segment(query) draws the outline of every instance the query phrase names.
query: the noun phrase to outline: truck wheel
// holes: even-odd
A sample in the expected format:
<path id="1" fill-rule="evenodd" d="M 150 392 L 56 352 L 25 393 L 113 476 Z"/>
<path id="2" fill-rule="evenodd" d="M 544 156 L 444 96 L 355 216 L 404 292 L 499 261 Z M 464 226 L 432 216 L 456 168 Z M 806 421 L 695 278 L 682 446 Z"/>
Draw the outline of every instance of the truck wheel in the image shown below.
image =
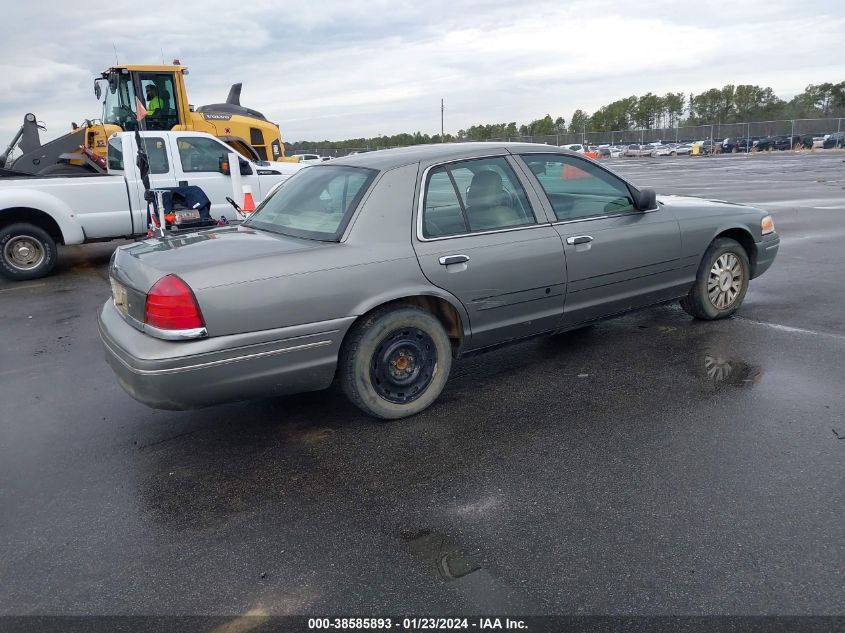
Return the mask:
<path id="1" fill-rule="evenodd" d="M 40 278 L 50 273 L 55 264 L 57 252 L 55 242 L 49 234 L 38 226 L 22 223 L 16 223 L 0 229 L 0 273 L 13 280 L 20 281 Z"/>
<path id="2" fill-rule="evenodd" d="M 342 347 L 339 366 L 341 387 L 349 400 L 367 414 L 386 420 L 398 419 L 419 413 L 432 404 L 441 393 L 449 376 L 452 358 L 450 342 L 440 322 L 430 313 L 415 307 L 388 307 L 375 311 L 353 326 Z"/>
<path id="3" fill-rule="evenodd" d="M 735 240 L 727 238 L 718 238 L 712 242 L 705 254 L 699 267 L 695 282 L 688 294 L 680 300 L 680 305 L 685 311 L 696 319 L 713 320 L 726 318 L 734 314 L 741 304 L 747 291 L 750 275 L 750 263 L 744 248 Z"/>

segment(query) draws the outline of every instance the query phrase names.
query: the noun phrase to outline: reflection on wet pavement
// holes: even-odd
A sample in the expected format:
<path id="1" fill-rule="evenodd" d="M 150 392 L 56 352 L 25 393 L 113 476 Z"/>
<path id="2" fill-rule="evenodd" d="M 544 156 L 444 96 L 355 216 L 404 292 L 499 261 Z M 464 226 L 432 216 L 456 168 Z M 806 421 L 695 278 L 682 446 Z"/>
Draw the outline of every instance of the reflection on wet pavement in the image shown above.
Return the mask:
<path id="1" fill-rule="evenodd" d="M 416 557 L 430 564 L 433 572 L 443 581 L 452 581 L 481 569 L 481 552 L 465 552 L 447 536 L 431 532 L 427 530 L 416 532 L 405 530 L 400 533 L 402 539 L 409 542 L 411 551 Z"/>
<path id="2" fill-rule="evenodd" d="M 442 582 L 449 583 L 449 589 L 459 594 L 463 603 L 471 605 L 475 612 L 484 613 L 506 613 L 534 611 L 526 597 L 515 591 L 493 576 L 490 571 L 482 567 L 482 555 L 480 551 L 466 549 L 449 536 L 426 529 L 417 531 L 411 530 L 400 530 L 400 538 L 408 543 L 411 554 L 424 564 L 430 574 Z"/>
<path id="3" fill-rule="evenodd" d="M 760 367 L 726 357 L 718 352 L 704 354 L 702 361 L 706 377 L 715 385 L 751 386 L 759 383 L 764 375 Z"/>

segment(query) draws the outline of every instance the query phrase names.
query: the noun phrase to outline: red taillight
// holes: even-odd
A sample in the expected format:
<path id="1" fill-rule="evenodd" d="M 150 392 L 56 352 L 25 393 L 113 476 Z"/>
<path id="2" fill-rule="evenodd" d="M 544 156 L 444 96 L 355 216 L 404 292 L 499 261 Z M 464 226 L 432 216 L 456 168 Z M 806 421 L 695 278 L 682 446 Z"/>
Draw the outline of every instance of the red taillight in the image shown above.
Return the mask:
<path id="1" fill-rule="evenodd" d="M 203 328 L 203 320 L 193 292 L 185 282 L 175 275 L 167 275 L 156 282 L 147 294 L 144 320 L 146 324 L 164 330 L 183 330 Z"/>

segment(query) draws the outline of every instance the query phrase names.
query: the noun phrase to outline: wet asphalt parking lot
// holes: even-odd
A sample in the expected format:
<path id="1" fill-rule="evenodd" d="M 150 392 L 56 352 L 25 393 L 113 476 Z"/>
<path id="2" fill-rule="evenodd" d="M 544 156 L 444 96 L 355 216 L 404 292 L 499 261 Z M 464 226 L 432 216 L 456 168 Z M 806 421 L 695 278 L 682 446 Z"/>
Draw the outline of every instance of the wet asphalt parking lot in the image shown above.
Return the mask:
<path id="1" fill-rule="evenodd" d="M 737 318 L 715 323 L 695 323 L 675 305 L 661 306 L 553 338 L 540 339 L 457 362 L 443 396 L 432 408 L 412 419 L 386 424 L 367 418 L 335 391 L 251 402 L 189 412 L 155 411 L 135 402 L 120 389 L 102 358 L 95 310 L 109 295 L 106 270 L 113 244 L 62 248 L 56 274 L 38 281 L 0 286 L 0 614 L 406 614 L 492 613 L 713 614 L 845 614 L 845 154 L 780 154 L 776 155 L 614 160 L 612 166 L 635 182 L 660 191 L 752 203 L 772 211 L 783 245 L 772 269 L 753 283 Z"/>

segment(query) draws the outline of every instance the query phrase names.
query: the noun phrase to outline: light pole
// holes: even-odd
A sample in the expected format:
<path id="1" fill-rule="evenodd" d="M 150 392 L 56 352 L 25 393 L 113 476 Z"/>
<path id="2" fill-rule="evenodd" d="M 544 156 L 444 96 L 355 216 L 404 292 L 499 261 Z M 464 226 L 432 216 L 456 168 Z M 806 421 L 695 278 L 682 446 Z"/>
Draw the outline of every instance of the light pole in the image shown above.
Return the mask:
<path id="1" fill-rule="evenodd" d="M 444 127 L 444 100 L 445 99 L 441 98 L 441 142 L 445 142 Z"/>

